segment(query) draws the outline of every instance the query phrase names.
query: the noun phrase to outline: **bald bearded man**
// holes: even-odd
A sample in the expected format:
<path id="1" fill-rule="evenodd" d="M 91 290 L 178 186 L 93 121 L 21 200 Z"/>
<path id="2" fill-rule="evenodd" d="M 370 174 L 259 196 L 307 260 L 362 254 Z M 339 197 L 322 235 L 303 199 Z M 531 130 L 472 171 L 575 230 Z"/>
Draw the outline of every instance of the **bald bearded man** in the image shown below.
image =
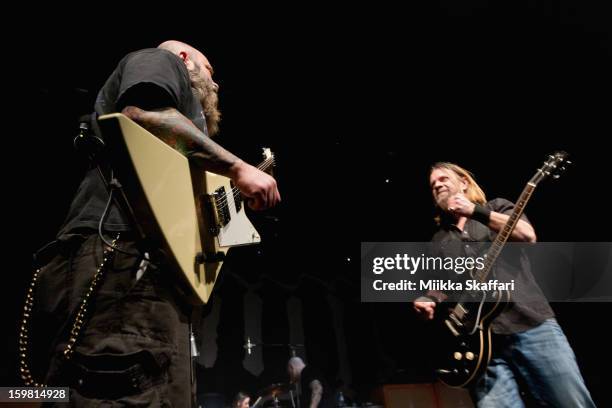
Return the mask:
<path id="1" fill-rule="evenodd" d="M 45 384 L 70 387 L 70 406 L 100 406 L 104 400 L 112 405 L 165 406 L 188 407 L 194 405 L 193 378 L 189 340 L 191 307 L 182 300 L 163 263 L 146 262 L 143 249 L 126 218 L 112 200 L 98 171 L 93 167 L 85 175 L 55 241 L 38 253 L 39 272 L 34 299 L 34 310 L 29 339 L 33 352 L 28 361 L 37 363 L 29 367 L 24 359 L 21 372 L 27 385 Z M 95 104 L 97 115 L 122 112 L 146 128 L 158 137 L 187 156 L 191 162 L 202 169 L 230 177 L 254 210 L 271 208 L 281 200 L 274 178 L 247 164 L 212 140 L 219 128 L 218 86 L 213 79 L 214 69 L 204 54 L 188 44 L 177 41 L 166 41 L 157 47 L 133 52 L 122 59 L 99 92 Z M 120 235 L 116 243 L 120 250 L 107 259 L 98 229 L 111 240 Z M 90 299 L 89 293 L 97 271 L 103 269 L 104 275 Z M 88 318 L 83 322 L 74 321 L 78 312 L 85 305 Z M 77 325 L 77 338 L 75 343 L 70 341 Z M 109 176 L 110 168 L 101 170 Z M 72 356 L 65 360 L 66 352 Z"/>

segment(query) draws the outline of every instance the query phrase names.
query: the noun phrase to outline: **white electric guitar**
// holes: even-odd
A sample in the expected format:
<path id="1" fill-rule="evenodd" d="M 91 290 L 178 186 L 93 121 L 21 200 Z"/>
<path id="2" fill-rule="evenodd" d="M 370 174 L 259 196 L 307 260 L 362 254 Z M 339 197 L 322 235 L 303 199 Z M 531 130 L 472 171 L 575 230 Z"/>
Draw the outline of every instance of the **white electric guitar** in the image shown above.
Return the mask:
<path id="1" fill-rule="evenodd" d="M 186 157 L 124 115 L 117 113 L 99 117 L 99 124 L 111 153 L 113 168 L 127 200 L 127 210 L 136 221 L 136 227 L 142 237 L 160 247 L 166 255 L 168 261 L 178 276 L 177 283 L 191 304 L 202 304 L 208 301 L 226 254 L 230 247 L 260 243 L 261 238 L 247 216 L 241 194 L 229 178 L 200 170 L 190 165 Z M 274 157 L 269 149 L 264 149 L 264 161 L 256 167 L 264 171 L 271 169 L 274 164 Z"/>

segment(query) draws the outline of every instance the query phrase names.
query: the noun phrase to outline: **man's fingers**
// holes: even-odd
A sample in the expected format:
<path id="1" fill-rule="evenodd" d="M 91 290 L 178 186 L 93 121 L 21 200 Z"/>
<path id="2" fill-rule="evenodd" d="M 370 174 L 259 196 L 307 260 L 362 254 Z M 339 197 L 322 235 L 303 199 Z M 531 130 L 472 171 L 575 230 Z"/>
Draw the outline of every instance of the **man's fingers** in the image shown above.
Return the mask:
<path id="1" fill-rule="evenodd" d="M 237 178 L 237 184 L 242 193 L 249 198 L 249 207 L 254 210 L 263 210 L 275 206 L 280 200 L 280 195 L 277 186 L 276 181 L 270 176 L 251 166 L 247 166 L 243 176 Z"/>
<path id="2" fill-rule="evenodd" d="M 126 106 L 122 111 L 123 114 L 131 119 L 135 121 L 137 121 L 141 120 L 142 116 L 145 112 L 139 108 L 134 106 Z"/>
<path id="3" fill-rule="evenodd" d="M 430 305 L 419 306 L 415 305 L 414 307 L 417 313 L 422 319 L 427 320 L 432 320 L 434 316 L 434 309 L 435 308 Z"/>
<path id="4" fill-rule="evenodd" d="M 250 204 L 251 209 L 256 210 L 262 210 L 266 208 L 267 208 L 266 196 L 262 192 L 258 192 L 251 197 Z"/>
<path id="5" fill-rule="evenodd" d="M 433 319 L 434 313 L 434 308 L 433 306 L 428 304 L 425 308 L 424 310 L 425 312 L 424 314 L 427 320 L 429 320 Z"/>
<path id="6" fill-rule="evenodd" d="M 267 203 L 267 205 L 271 207 L 272 206 L 275 204 L 275 190 L 274 188 L 270 188 L 268 192 Z"/>
<path id="7" fill-rule="evenodd" d="M 251 209 L 256 210 L 260 210 L 262 206 L 262 200 L 256 195 L 252 197 L 251 197 L 249 201 L 249 205 Z"/>

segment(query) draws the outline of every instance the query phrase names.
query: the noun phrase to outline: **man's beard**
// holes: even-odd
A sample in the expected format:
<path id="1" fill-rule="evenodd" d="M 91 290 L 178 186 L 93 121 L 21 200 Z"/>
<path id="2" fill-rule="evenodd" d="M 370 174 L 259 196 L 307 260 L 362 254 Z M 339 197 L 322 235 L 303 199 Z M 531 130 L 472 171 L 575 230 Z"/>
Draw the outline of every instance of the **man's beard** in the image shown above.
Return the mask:
<path id="1" fill-rule="evenodd" d="M 199 77 L 199 70 L 190 74 L 192 86 L 196 94 L 199 99 L 203 109 L 209 136 L 211 137 L 217 134 L 219 130 L 219 123 L 221 119 L 221 113 L 218 108 L 218 97 L 217 90 L 211 81 Z"/>
<path id="2" fill-rule="evenodd" d="M 440 195 L 438 195 L 435 199 L 437 206 L 443 210 L 443 211 L 447 211 L 448 205 L 448 200 L 450 197 L 450 193 L 451 192 L 447 191 L 446 194 Z"/>

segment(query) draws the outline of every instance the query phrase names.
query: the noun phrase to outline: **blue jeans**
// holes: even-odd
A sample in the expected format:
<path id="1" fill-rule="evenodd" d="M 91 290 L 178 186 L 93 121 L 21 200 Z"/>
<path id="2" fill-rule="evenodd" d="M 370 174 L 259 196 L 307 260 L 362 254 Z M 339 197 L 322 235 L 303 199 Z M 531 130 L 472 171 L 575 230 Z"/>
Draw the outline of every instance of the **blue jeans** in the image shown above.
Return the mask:
<path id="1" fill-rule="evenodd" d="M 595 407 L 578 368 L 574 354 L 562 330 L 555 319 L 549 319 L 536 327 L 520 333 L 499 337 L 493 356 L 487 370 L 471 390 L 472 397 L 479 408 L 488 407 L 523 407 L 532 405 L 558 407 Z M 522 390 L 529 399 L 524 401 L 521 395 Z"/>

